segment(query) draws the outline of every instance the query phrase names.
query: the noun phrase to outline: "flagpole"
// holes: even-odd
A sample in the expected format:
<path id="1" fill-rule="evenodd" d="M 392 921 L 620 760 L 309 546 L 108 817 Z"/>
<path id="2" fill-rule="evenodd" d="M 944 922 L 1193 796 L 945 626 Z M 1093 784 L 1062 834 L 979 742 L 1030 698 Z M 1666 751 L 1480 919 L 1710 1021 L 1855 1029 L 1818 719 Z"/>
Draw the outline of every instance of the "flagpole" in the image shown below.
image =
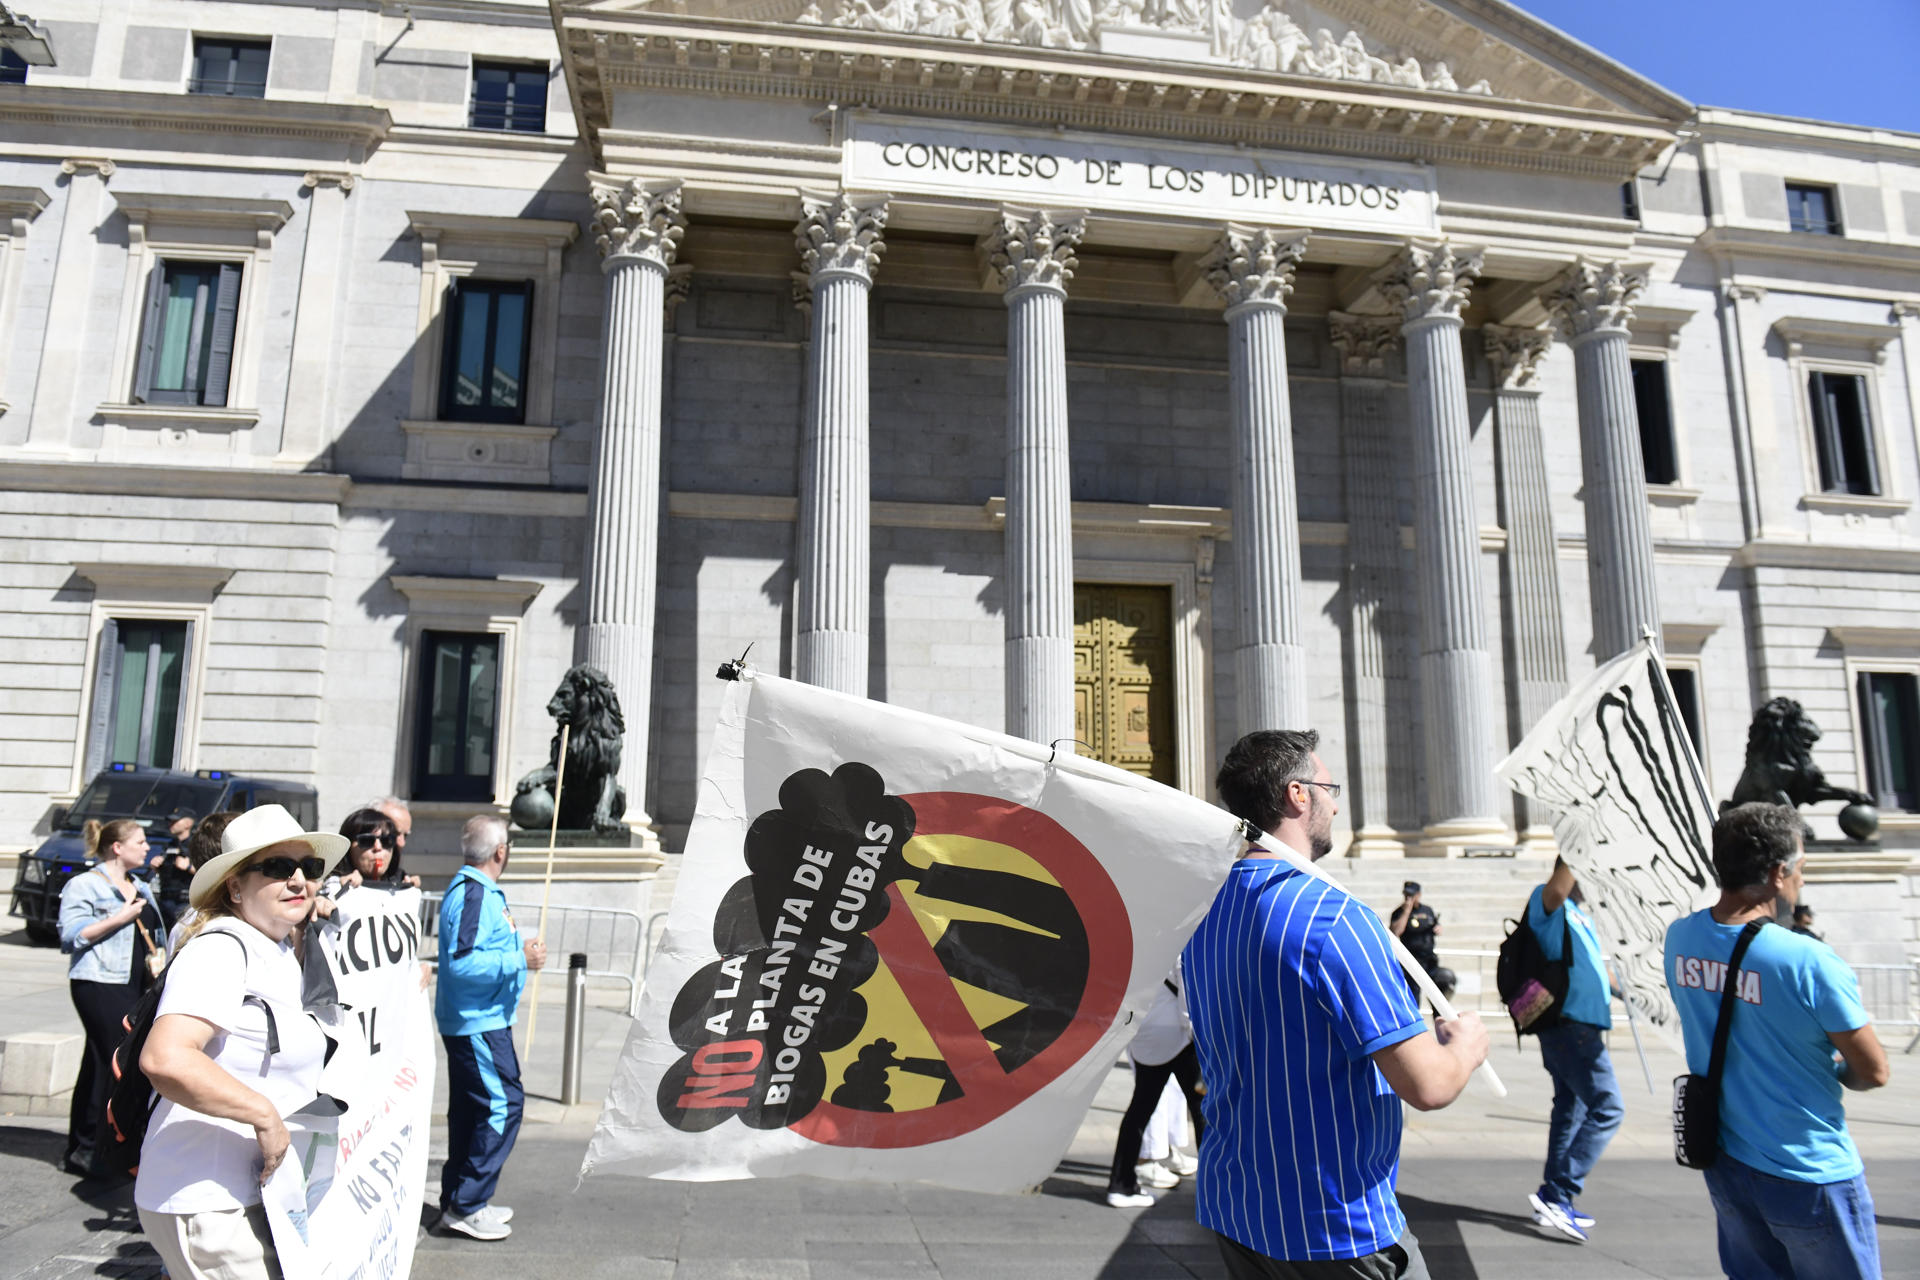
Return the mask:
<path id="1" fill-rule="evenodd" d="M 1399 937 L 1388 931 L 1386 935 L 1395 957 L 1425 999 L 1431 1003 L 1440 1021 L 1450 1021 L 1459 1016 L 1452 1005 Z M 1251 838 L 1262 841 L 1262 847 L 1309 875 L 1345 891 L 1338 881 L 1279 839 L 1246 823 Z M 1506 1097 L 1508 1091 L 1489 1062 L 1483 1060 L 1475 1070 L 1485 1086 L 1497 1097 Z"/>
<path id="2" fill-rule="evenodd" d="M 557 827 L 560 809 L 571 723 L 563 723 L 555 766 L 554 799 L 545 871 L 542 903 L 537 925 L 536 940 L 544 944 L 544 935 L 547 922 L 557 841 Z M 534 970 L 530 986 L 529 999 L 530 1007 L 524 1059 L 531 1059 L 538 1012 L 538 994 L 541 970 Z"/>
<path id="3" fill-rule="evenodd" d="M 1636 1049 L 1650 1095 L 1658 1096 L 1653 1081 L 1631 1001 L 1631 996 L 1624 979 L 1624 971 L 1616 960 L 1611 963 L 1616 983 L 1620 986 L 1622 1003 L 1625 1008 Z"/>

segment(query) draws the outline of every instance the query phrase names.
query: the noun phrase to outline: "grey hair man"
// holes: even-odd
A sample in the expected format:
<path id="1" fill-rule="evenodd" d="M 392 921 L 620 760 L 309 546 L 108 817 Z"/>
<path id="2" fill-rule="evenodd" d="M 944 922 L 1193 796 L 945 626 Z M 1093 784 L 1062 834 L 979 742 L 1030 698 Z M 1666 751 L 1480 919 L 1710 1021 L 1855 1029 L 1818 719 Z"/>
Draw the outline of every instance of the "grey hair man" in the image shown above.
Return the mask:
<path id="1" fill-rule="evenodd" d="M 447 1051 L 449 1096 L 447 1162 L 443 1165 L 438 1228 L 487 1242 L 509 1236 L 511 1211 L 491 1200 L 516 1138 L 525 1099 L 511 1033 L 527 974 L 545 965 L 546 949 L 538 939 L 520 937 L 498 882 L 511 858 L 511 842 L 505 821 L 494 814 L 479 814 L 466 820 L 461 833 L 462 868 L 453 878 L 442 901 L 439 920 L 440 968 L 435 1007 L 437 1024 Z"/>

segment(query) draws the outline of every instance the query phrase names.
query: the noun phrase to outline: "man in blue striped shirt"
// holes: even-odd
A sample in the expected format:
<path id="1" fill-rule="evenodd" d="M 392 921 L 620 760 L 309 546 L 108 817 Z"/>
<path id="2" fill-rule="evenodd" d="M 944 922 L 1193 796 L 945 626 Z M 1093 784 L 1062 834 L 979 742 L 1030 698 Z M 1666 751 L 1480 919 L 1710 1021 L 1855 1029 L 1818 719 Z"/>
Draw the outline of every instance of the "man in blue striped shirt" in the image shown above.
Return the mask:
<path id="1" fill-rule="evenodd" d="M 1380 918 L 1351 896 L 1255 844 L 1235 866 L 1184 953 L 1190 1014 L 1206 1092 L 1198 1185 L 1197 1221 L 1214 1231 L 1234 1280 L 1425 1279 L 1429 1274 L 1393 1193 L 1402 1128 L 1400 1100 L 1426 1111 L 1452 1103 L 1487 1052 L 1487 1032 L 1472 1012 L 1429 1033 L 1409 993 Z M 1243 737 L 1229 752 L 1216 780 L 1224 807 L 1309 859 L 1329 853 L 1339 790 L 1317 753 L 1314 731 L 1260 731 Z"/>

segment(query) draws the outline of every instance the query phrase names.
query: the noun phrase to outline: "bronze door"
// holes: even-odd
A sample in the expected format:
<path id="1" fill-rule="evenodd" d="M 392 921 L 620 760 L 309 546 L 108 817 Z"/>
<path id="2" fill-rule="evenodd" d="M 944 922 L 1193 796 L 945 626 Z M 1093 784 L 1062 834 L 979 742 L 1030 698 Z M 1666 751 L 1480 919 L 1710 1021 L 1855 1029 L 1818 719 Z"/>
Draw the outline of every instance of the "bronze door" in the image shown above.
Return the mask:
<path id="1" fill-rule="evenodd" d="M 1175 784 L 1171 591 L 1167 587 L 1075 584 L 1075 736 L 1090 746 L 1080 750 L 1099 760 L 1170 785 Z"/>

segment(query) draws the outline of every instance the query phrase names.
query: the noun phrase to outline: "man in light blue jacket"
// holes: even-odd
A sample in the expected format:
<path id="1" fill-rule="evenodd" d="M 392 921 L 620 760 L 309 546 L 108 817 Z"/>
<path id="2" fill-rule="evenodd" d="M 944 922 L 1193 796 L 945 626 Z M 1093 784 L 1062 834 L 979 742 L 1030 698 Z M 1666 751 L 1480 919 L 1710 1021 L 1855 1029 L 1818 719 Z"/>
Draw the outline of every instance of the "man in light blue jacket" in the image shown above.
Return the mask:
<path id="1" fill-rule="evenodd" d="M 518 1134 L 524 1098 L 512 1035 L 518 1000 L 528 972 L 544 966 L 545 944 L 531 938 L 521 940 L 498 882 L 511 856 L 505 820 L 493 815 L 477 815 L 464 824 L 461 840 L 464 865 L 452 880 L 441 903 L 439 922 L 439 967 L 435 1004 L 436 1020 L 447 1051 L 449 1096 L 449 1154 L 442 1173 L 439 1228 L 489 1242 L 509 1236 L 511 1209 L 490 1203 L 504 1165 Z"/>

